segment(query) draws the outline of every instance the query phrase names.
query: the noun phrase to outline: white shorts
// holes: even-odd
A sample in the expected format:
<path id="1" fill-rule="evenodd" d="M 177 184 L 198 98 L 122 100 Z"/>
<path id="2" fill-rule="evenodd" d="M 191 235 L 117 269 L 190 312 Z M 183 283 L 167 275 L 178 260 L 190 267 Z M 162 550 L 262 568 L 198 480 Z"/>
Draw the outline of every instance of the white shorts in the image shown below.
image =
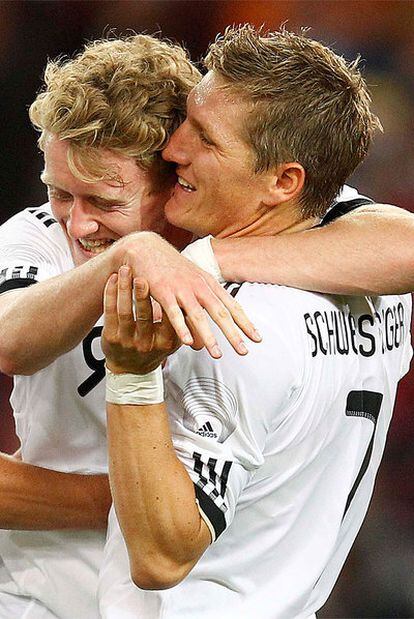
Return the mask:
<path id="1" fill-rule="evenodd" d="M 48 609 L 40 604 L 37 600 L 27 597 L 22 597 L 4 592 L 0 592 L 0 619 L 60 619 Z"/>

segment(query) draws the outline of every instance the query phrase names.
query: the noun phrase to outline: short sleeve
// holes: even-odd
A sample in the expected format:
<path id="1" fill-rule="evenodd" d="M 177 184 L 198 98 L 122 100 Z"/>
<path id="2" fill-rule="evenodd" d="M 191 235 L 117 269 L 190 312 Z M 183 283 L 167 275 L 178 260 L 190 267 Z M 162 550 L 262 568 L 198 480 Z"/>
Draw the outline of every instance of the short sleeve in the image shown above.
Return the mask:
<path id="1" fill-rule="evenodd" d="M 27 287 L 37 282 L 45 280 L 71 268 L 71 259 L 68 246 L 61 228 L 50 212 L 47 207 L 28 209 L 17 214 L 0 227 L 0 294 L 13 290 Z"/>
<path id="2" fill-rule="evenodd" d="M 269 434 L 281 423 L 293 405 L 302 386 L 304 369 L 296 334 L 287 332 L 283 318 L 286 308 L 269 318 L 275 306 L 268 301 L 265 289 L 278 287 L 258 284 L 244 284 L 245 292 L 239 300 L 259 329 L 267 329 L 266 339 L 262 344 L 252 345 L 249 354 L 244 357 L 237 356 L 217 328 L 215 334 L 224 354 L 220 360 L 213 360 L 205 350 L 195 351 L 185 346 L 169 359 L 165 372 L 167 399 L 174 445 L 178 455 L 193 482 L 201 514 L 208 525 L 214 541 L 229 526 L 244 490 L 254 477 L 255 471 L 264 464 L 264 452 Z M 256 304 L 256 312 L 252 310 L 252 304 Z"/>

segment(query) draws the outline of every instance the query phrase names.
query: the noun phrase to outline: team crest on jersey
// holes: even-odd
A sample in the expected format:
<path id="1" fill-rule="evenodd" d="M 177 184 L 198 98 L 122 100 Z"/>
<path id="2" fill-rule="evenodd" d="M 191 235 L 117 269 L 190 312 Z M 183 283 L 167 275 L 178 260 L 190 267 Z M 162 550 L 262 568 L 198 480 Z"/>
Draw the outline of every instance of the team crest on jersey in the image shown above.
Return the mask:
<path id="1" fill-rule="evenodd" d="M 203 437 L 222 443 L 233 433 L 236 427 L 237 401 L 234 395 L 228 387 L 216 379 L 209 377 L 198 377 L 189 380 L 183 389 L 182 402 L 184 411 L 183 424 L 187 429 Z"/>

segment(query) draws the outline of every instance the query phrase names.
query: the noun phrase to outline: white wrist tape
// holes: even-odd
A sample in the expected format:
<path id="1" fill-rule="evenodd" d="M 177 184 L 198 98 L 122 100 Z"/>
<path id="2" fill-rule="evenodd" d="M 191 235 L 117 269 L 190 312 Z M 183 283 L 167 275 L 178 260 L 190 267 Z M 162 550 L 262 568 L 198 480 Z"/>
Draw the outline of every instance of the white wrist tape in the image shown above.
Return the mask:
<path id="1" fill-rule="evenodd" d="M 141 405 L 158 404 L 164 402 L 164 391 L 162 369 L 160 365 L 158 368 L 144 375 L 131 374 L 127 373 L 123 374 L 114 374 L 106 367 L 106 401 L 111 403 L 124 405 Z"/>
<path id="2" fill-rule="evenodd" d="M 186 247 L 181 253 L 187 258 L 193 262 L 202 269 L 210 274 L 220 283 L 224 283 L 225 281 L 220 270 L 220 268 L 215 256 L 211 243 L 212 235 L 207 236 L 195 241 Z"/>

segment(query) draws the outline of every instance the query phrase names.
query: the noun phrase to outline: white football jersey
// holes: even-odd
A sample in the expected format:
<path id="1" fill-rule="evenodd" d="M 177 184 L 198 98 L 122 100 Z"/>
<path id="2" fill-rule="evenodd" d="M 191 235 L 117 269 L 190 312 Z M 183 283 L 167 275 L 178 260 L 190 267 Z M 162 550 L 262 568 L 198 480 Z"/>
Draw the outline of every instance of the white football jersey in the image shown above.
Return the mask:
<path id="1" fill-rule="evenodd" d="M 411 299 L 408 295 L 370 298 L 329 296 L 271 285 L 246 283 L 227 285 L 263 335 L 263 343 L 250 345 L 249 355 L 239 358 L 216 329 L 216 335 L 224 354 L 220 360 L 212 360 L 204 350 L 197 352 L 185 347 L 169 358 L 165 369 L 166 397 L 175 448 L 193 482 L 200 512 L 210 529 L 214 541 L 188 576 L 172 590 L 142 591 L 130 582 L 127 553 L 113 511 L 111 515 L 105 562 L 100 583 L 101 612 L 105 619 L 218 619 L 304 619 L 312 616 L 325 603 L 367 512 L 391 417 L 398 381 L 408 370 L 411 357 L 410 333 Z"/>
<path id="2" fill-rule="evenodd" d="M 106 430 L 104 383 L 104 362 L 100 344 L 101 322 L 98 322 L 81 344 L 32 376 L 15 376 L 11 403 L 13 407 L 17 433 L 21 442 L 22 457 L 24 461 L 59 471 L 93 474 L 107 473 Z M 36 598 L 61 619 L 95 619 L 99 617 L 96 599 L 97 576 L 101 561 L 105 536 L 104 531 L 14 531 L 0 530 L 0 554 L 3 564 L 0 568 L 0 591 Z M 0 227 L 0 293 L 21 288 L 66 272 L 74 266 L 67 241 L 61 227 L 54 219 L 48 204 L 38 208 L 29 208 L 17 214 Z M 52 333 L 54 323 L 52 314 L 49 326 Z"/>

